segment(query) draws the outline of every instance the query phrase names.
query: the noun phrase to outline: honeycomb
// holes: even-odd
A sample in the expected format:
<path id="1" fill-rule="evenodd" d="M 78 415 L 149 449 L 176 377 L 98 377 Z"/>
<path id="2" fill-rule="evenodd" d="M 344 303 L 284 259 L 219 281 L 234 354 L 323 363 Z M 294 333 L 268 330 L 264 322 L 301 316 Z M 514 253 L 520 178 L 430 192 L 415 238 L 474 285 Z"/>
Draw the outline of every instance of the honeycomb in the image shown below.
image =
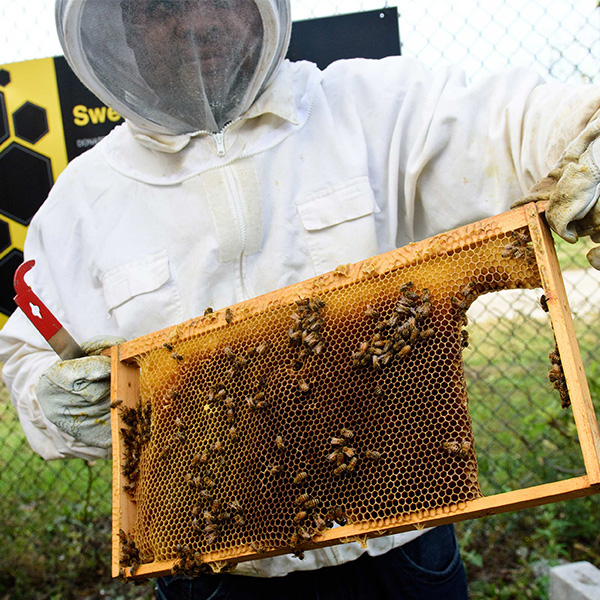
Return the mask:
<path id="1" fill-rule="evenodd" d="M 540 276 L 526 226 L 512 231 L 491 225 L 465 228 L 353 265 L 344 265 L 323 276 L 226 309 L 128 343 L 130 359 L 138 365 L 140 394 L 136 405 L 116 406 L 122 423 L 118 434 L 125 449 L 117 484 L 134 506 L 130 531 L 121 533 L 120 565 L 134 568 L 156 565 L 170 564 L 176 572 L 193 574 L 210 562 L 216 565 L 292 552 L 301 558 L 303 550 L 342 541 L 347 528 L 370 535 L 388 525 L 400 524 L 414 517 L 440 514 L 481 496 L 462 357 L 468 342 L 466 310 L 479 295 L 505 289 L 541 287 Z M 325 540 L 334 527 L 339 536 Z"/>

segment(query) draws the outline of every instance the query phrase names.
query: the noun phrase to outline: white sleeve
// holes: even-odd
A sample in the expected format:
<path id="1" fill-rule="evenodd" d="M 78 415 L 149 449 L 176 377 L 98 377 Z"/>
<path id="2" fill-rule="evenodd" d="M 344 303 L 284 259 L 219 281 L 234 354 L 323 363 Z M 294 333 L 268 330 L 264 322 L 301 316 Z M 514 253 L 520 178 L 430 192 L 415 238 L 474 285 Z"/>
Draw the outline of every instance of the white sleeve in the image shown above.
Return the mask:
<path id="1" fill-rule="evenodd" d="M 566 146 L 585 126 L 600 106 L 600 86 L 547 83 L 534 71 L 523 69 L 503 71 L 469 86 L 461 69 L 449 68 L 430 71 L 415 59 L 390 57 L 379 61 L 343 61 L 328 68 L 324 84 L 341 111 L 355 111 L 360 117 L 368 148 L 371 181 L 381 182 L 380 207 L 390 220 L 386 242 L 391 246 L 400 246 L 505 211 L 537 181 L 548 173 Z M 336 94 L 352 98 L 352 103 L 337 102 Z"/>

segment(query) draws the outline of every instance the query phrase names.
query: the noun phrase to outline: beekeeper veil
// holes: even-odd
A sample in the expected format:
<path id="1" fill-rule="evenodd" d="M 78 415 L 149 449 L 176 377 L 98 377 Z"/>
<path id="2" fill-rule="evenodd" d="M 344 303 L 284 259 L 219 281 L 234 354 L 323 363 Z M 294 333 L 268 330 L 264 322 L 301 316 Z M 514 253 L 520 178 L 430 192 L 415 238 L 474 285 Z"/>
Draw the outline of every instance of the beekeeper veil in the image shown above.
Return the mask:
<path id="1" fill-rule="evenodd" d="M 247 110 L 268 84 L 285 56 L 291 28 L 289 0 L 57 0 L 56 8 L 57 28 L 67 61 L 84 84 L 108 106 L 147 131 L 162 134 L 178 134 L 204 131 L 215 132 Z"/>

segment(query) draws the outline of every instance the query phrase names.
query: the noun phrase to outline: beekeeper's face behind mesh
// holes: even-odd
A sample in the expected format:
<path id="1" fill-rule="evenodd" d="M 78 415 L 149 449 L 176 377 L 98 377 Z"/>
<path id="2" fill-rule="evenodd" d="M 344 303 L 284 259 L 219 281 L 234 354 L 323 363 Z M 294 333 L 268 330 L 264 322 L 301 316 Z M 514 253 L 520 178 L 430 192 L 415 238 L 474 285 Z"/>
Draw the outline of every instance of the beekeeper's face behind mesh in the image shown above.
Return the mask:
<path id="1" fill-rule="evenodd" d="M 98 97 L 137 124 L 158 133 L 189 133 L 205 130 L 215 132 L 247 110 L 269 81 L 285 55 L 290 29 L 289 0 L 57 0 L 57 26 L 67 60 L 80 78 Z"/>
<path id="2" fill-rule="evenodd" d="M 254 0 L 205 0 L 201 2 L 184 0 L 122 0 L 122 6 L 128 46 L 132 49 L 141 75 L 150 88 L 156 93 L 158 102 L 167 112 L 184 120 L 200 124 L 205 119 L 206 103 L 214 116 L 217 127 L 222 126 L 232 108 L 241 104 L 258 64 L 263 36 L 261 16 Z"/>

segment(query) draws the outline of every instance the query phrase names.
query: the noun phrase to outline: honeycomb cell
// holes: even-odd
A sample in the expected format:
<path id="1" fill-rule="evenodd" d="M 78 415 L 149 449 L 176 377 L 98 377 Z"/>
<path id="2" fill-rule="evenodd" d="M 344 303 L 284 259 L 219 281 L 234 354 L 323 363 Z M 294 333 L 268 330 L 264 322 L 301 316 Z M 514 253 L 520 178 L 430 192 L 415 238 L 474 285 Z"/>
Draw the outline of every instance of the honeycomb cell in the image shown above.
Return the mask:
<path id="1" fill-rule="evenodd" d="M 19 138 L 32 144 L 35 144 L 49 132 L 47 113 L 45 109 L 28 101 L 26 102 L 13 113 L 13 120 L 15 135 Z"/>
<path id="2" fill-rule="evenodd" d="M 10 83 L 11 79 L 10 72 L 5 69 L 1 68 L 3 69 L 0 69 L 0 87 L 5 87 Z"/>
<path id="3" fill-rule="evenodd" d="M 135 414 L 151 414 L 149 430 L 133 425 L 123 441 L 138 461 L 123 475 L 136 507 L 135 542 L 145 563 L 173 560 L 187 575 L 203 565 L 188 556 L 219 556 L 219 562 L 249 554 L 256 557 L 281 550 L 299 553 L 335 525 L 354 525 L 374 532 L 380 523 L 395 523 L 457 511 L 456 504 L 478 498 L 477 463 L 462 362 L 468 308 L 479 295 L 495 290 L 540 286 L 538 269 L 523 239 L 499 232 L 490 240 L 475 230 L 462 246 L 448 234 L 451 251 L 425 254 L 404 262 L 394 255 L 372 275 L 361 270 L 342 285 L 324 283 L 310 293 L 282 292 L 280 299 L 262 306 L 257 299 L 231 309 L 226 319 L 204 316 L 194 335 L 168 338 L 163 333 L 151 334 L 152 345 L 134 358 L 140 368 L 140 403 Z"/>
<path id="4" fill-rule="evenodd" d="M 53 178 L 50 159 L 16 143 L 11 143 L 0 155 L 0 213 L 24 225 L 28 225 L 32 218 L 47 196 L 53 184 Z M 15 178 L 15 173 L 21 174 Z"/>
<path id="5" fill-rule="evenodd" d="M 8 138 L 10 134 L 8 124 L 8 120 L 5 100 L 4 93 L 0 91 L 0 145 Z"/>

